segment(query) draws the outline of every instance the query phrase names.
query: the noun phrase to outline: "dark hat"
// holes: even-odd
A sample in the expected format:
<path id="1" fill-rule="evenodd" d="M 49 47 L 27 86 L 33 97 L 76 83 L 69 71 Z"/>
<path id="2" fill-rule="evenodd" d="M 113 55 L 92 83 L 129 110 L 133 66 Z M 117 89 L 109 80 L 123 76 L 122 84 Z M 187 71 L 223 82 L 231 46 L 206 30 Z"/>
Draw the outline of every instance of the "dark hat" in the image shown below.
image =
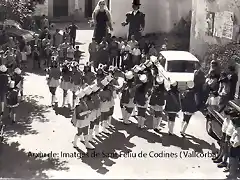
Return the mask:
<path id="1" fill-rule="evenodd" d="M 140 0 L 133 0 L 132 4 L 135 5 L 141 5 Z"/>

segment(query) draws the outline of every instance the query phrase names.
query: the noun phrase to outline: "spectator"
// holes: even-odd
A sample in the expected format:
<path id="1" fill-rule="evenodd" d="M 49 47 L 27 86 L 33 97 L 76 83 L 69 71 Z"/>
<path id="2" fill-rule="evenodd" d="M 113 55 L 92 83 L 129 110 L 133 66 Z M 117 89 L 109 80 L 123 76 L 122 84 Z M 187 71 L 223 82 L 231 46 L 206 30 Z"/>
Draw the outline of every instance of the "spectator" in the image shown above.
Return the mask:
<path id="1" fill-rule="evenodd" d="M 70 39 L 70 44 L 74 46 L 72 47 L 75 47 L 76 35 L 77 29 L 79 29 L 79 28 L 74 22 L 74 20 L 71 25 L 68 27 L 69 31 Z"/>
<path id="2" fill-rule="evenodd" d="M 233 100 L 235 98 L 236 88 L 238 80 L 238 74 L 236 72 L 235 66 L 230 66 L 228 67 L 229 71 L 229 75 L 228 76 L 230 89 L 229 96 L 229 100 Z"/>

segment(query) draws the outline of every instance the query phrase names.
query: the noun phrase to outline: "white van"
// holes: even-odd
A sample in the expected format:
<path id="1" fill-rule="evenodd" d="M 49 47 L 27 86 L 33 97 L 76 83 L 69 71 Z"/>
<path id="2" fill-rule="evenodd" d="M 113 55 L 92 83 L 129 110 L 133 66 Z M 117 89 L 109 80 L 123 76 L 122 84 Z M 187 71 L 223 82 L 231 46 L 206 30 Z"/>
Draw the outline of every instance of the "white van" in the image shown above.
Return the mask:
<path id="1" fill-rule="evenodd" d="M 164 78 L 169 80 L 170 81 L 176 81 L 180 90 L 186 90 L 187 86 L 186 85 L 187 82 L 195 80 L 194 79 L 194 73 L 196 65 L 197 64 L 199 64 L 199 60 L 193 55 L 190 53 L 186 51 L 178 51 L 169 50 L 165 51 L 161 51 L 159 57 L 160 64 L 158 67 L 159 72 Z"/>

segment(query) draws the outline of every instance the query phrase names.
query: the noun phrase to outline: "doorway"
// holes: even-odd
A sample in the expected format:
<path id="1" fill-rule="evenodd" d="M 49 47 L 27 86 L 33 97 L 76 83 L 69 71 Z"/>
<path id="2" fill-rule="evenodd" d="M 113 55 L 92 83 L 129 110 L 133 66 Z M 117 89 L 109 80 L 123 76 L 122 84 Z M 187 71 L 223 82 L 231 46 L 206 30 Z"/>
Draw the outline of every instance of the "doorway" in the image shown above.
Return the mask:
<path id="1" fill-rule="evenodd" d="M 93 9 L 93 3 L 94 5 L 93 0 L 85 0 L 85 18 L 88 18 L 92 17 Z"/>
<path id="2" fill-rule="evenodd" d="M 67 17 L 68 15 L 68 0 L 53 0 L 53 16 L 56 17 Z"/>

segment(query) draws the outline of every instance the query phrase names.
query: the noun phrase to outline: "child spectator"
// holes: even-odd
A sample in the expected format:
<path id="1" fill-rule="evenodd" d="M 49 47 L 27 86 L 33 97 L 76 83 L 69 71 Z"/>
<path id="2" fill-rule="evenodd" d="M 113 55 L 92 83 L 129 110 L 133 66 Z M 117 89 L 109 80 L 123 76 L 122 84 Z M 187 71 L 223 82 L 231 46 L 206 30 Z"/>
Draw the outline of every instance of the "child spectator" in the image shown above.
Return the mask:
<path id="1" fill-rule="evenodd" d="M 75 50 L 73 46 L 74 45 L 70 45 L 67 49 L 67 58 L 69 61 L 73 61 L 74 57 L 74 54 Z"/>
<path id="2" fill-rule="evenodd" d="M 22 53 L 21 53 L 19 48 L 17 45 L 16 52 L 16 64 L 17 66 L 21 66 L 22 60 Z"/>
<path id="3" fill-rule="evenodd" d="M 56 29 L 55 33 L 53 35 L 53 46 L 58 47 L 61 43 L 62 37 L 60 33 L 59 34 L 60 30 L 58 29 Z"/>
<path id="4" fill-rule="evenodd" d="M 151 44 L 150 47 L 149 52 L 149 56 L 154 56 L 158 57 L 158 53 L 156 49 L 154 44 Z"/>
<path id="5" fill-rule="evenodd" d="M 240 119 L 239 117 L 240 114 L 238 114 L 238 117 L 233 118 L 231 119 L 234 127 L 234 131 L 231 137 L 230 142 L 230 150 L 229 167 L 229 175 L 227 176 L 230 180 L 230 178 L 237 179 L 238 169 L 239 165 L 240 153 Z"/>
<path id="6" fill-rule="evenodd" d="M 31 53 L 32 53 L 31 50 L 32 49 L 30 43 L 27 43 L 26 48 L 26 53 L 27 57 L 30 57 Z"/>
<path id="7" fill-rule="evenodd" d="M 74 58 L 76 62 L 79 62 L 81 57 L 81 51 L 79 50 L 79 46 L 76 46 L 76 50 L 74 52 Z"/>
<path id="8" fill-rule="evenodd" d="M 121 58 L 121 62 L 122 68 L 124 71 L 125 67 L 129 62 L 130 57 L 130 53 L 132 52 L 131 46 L 129 45 L 127 40 L 125 41 L 124 42 L 124 43 L 121 47 L 121 52 L 120 50 Z"/>
<path id="9" fill-rule="evenodd" d="M 26 68 L 27 66 L 27 54 L 26 50 L 27 52 L 26 45 L 25 47 L 21 53 L 21 63 L 22 67 Z"/>
<path id="10" fill-rule="evenodd" d="M 133 49 L 134 49 L 138 43 L 138 42 L 139 41 L 135 40 L 135 36 L 133 35 L 132 34 L 131 39 L 132 40 L 128 41 L 128 43 L 132 50 Z"/>
<path id="11" fill-rule="evenodd" d="M 132 52 L 132 60 L 133 66 L 136 65 L 140 64 L 141 55 L 141 51 L 139 47 L 139 45 L 135 45 L 135 47 Z"/>
<path id="12" fill-rule="evenodd" d="M 120 62 L 118 60 L 118 54 L 119 54 L 118 52 L 119 42 L 118 42 L 116 37 L 114 36 L 113 35 L 112 40 L 110 46 L 110 59 L 111 63 L 109 64 L 111 64 L 115 67 L 119 67 L 118 68 L 120 67 Z"/>
<path id="13" fill-rule="evenodd" d="M 7 72 L 8 69 L 7 68 L 5 65 L 1 65 L 0 68 L 0 84 L 1 82 L 0 91 L 0 97 L 1 107 L 0 118 L 2 117 L 5 107 L 5 99 L 8 89 L 9 82 L 10 78 Z"/>
<path id="14" fill-rule="evenodd" d="M 109 65 L 109 45 L 107 41 L 106 42 L 106 38 L 103 38 L 102 42 L 99 44 L 98 56 L 99 60 L 98 58 L 98 64 L 100 64 L 100 63 L 105 65 Z"/>
<path id="15" fill-rule="evenodd" d="M 13 80 L 15 84 L 15 88 L 17 89 L 20 94 L 20 97 L 22 101 L 23 99 L 23 84 L 24 78 L 22 74 L 22 72 L 20 68 L 16 68 L 14 71 L 14 72 L 11 79 Z"/>
<path id="16" fill-rule="evenodd" d="M 37 47 L 37 45 L 35 45 L 34 48 L 32 55 L 33 63 L 33 68 L 35 69 L 39 68 L 37 69 L 41 69 L 40 55 L 39 51 Z"/>
<path id="17" fill-rule="evenodd" d="M 50 65 L 52 53 L 51 47 L 49 42 L 46 46 L 46 48 L 44 50 L 44 57 L 45 61 L 44 66 L 45 64 L 48 68 Z"/>
<path id="18" fill-rule="evenodd" d="M 7 94 L 6 103 L 7 101 L 7 106 L 9 109 L 9 119 L 13 120 L 12 121 L 12 123 L 15 123 L 16 121 L 16 109 L 18 106 L 19 105 L 18 94 L 19 93 L 17 87 L 16 89 L 14 81 L 11 81 L 10 83 L 10 87 L 8 88 L 10 88 Z"/>
<path id="19" fill-rule="evenodd" d="M 95 38 L 92 38 L 92 41 L 89 45 L 88 49 L 90 56 L 90 61 L 89 59 L 90 63 L 92 63 L 94 68 L 97 68 L 98 64 L 97 63 L 97 54 L 98 46 L 96 41 Z"/>

